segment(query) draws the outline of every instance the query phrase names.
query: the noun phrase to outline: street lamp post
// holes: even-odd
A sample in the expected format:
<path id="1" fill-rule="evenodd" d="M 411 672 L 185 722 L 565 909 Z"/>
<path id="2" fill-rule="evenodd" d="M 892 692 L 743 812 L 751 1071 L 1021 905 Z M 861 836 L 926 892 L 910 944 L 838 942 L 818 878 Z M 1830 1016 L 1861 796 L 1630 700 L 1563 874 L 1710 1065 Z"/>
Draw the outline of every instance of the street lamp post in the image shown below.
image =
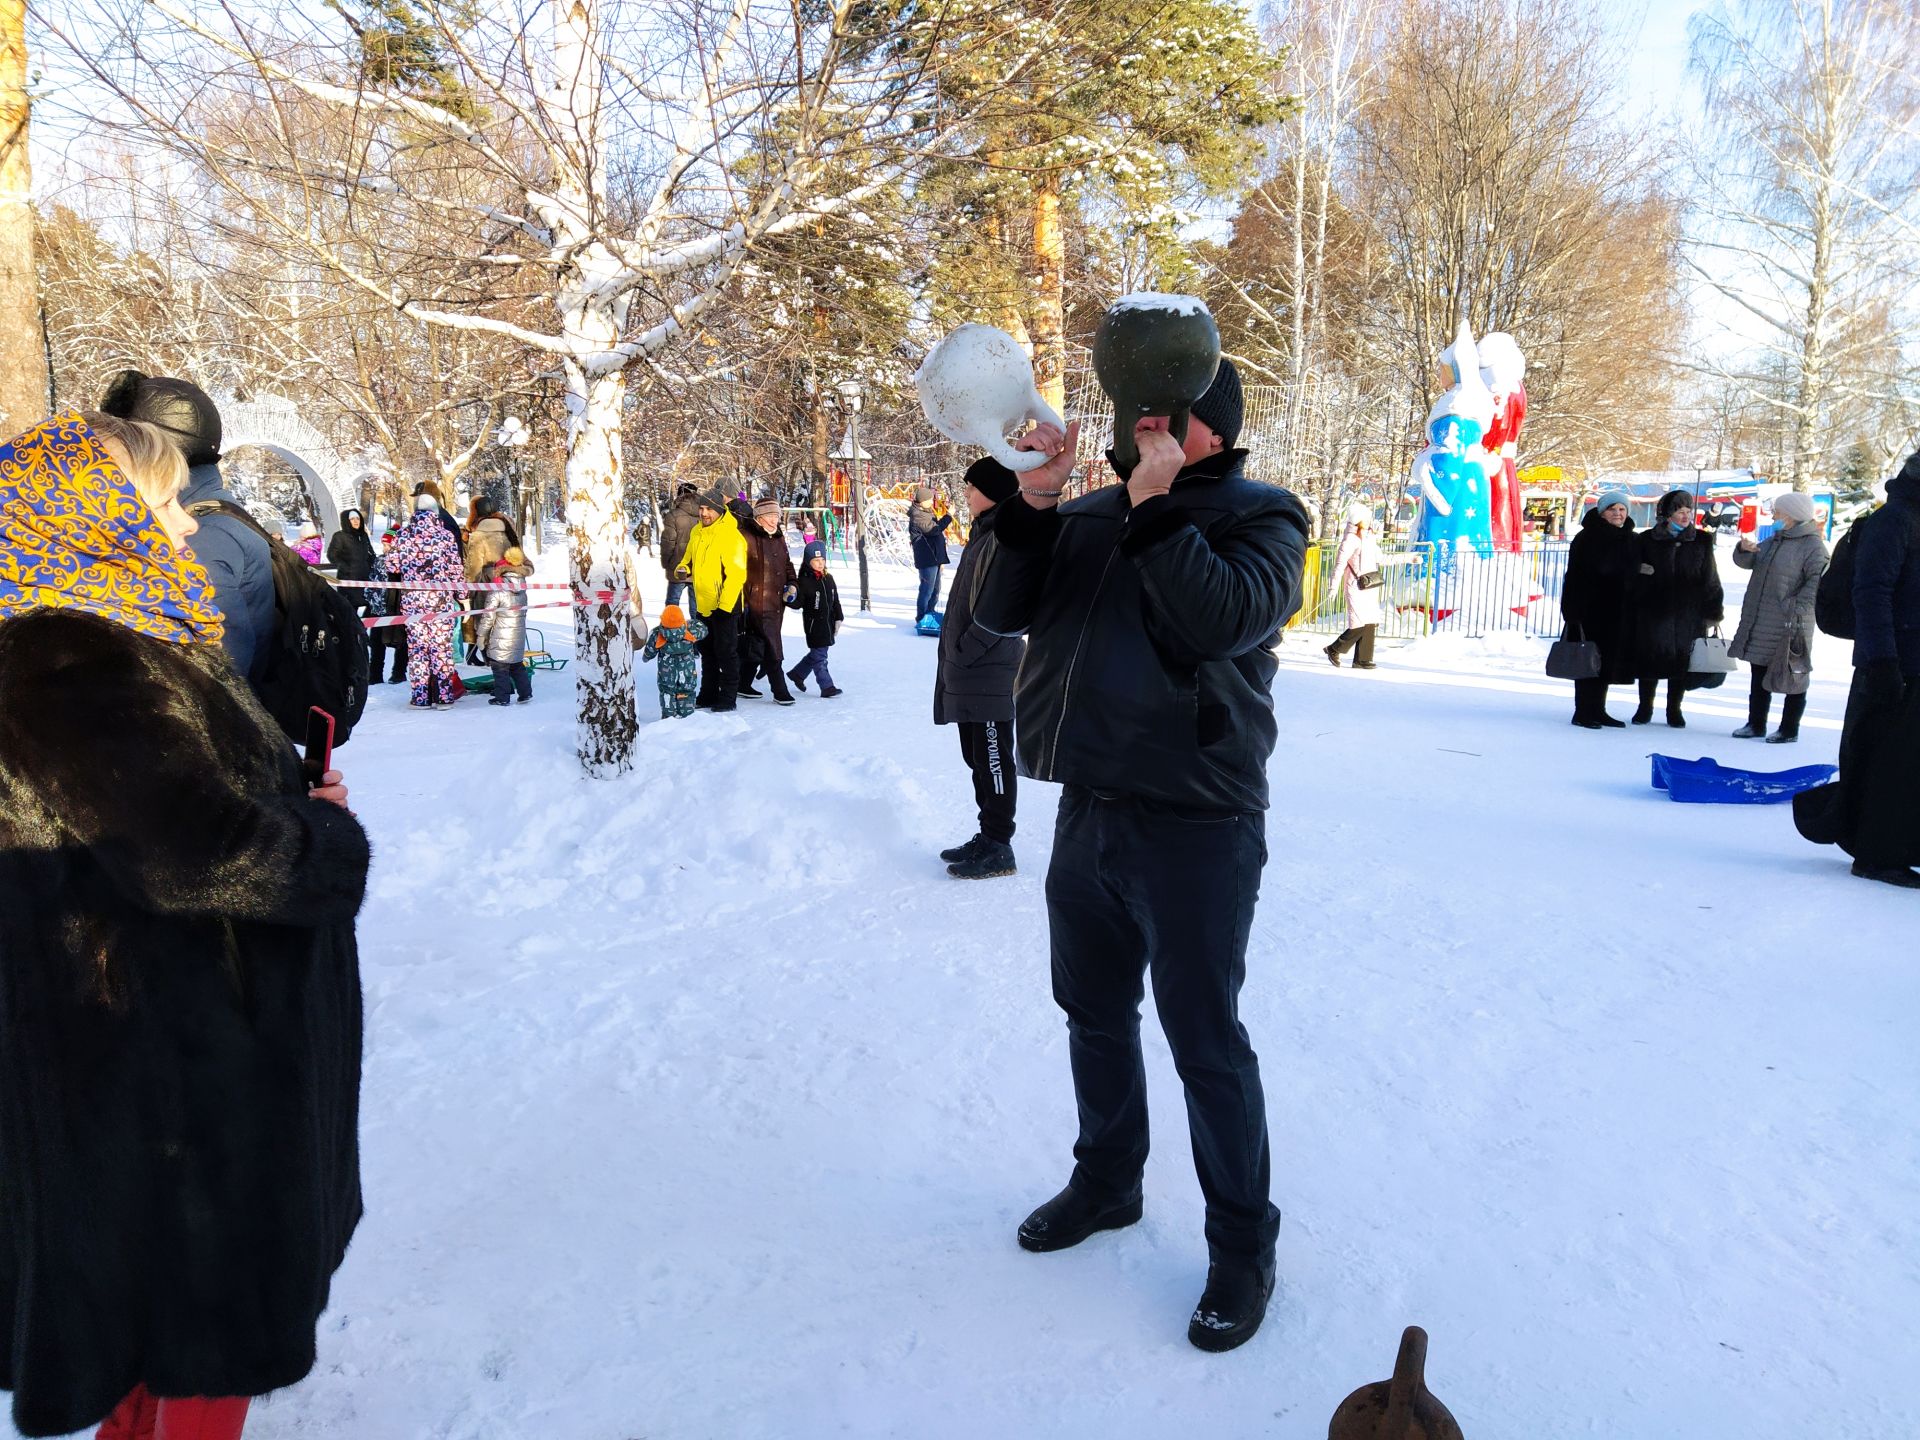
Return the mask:
<path id="1" fill-rule="evenodd" d="M 517 416 L 507 415 L 497 429 L 494 441 L 508 451 L 508 473 L 511 491 L 510 506 L 515 524 L 521 528 L 528 553 L 537 556 L 540 552 L 539 533 L 542 521 L 537 502 L 529 525 L 526 504 L 526 480 L 523 452 L 530 439 L 529 430 Z"/>
<path id="2" fill-rule="evenodd" d="M 858 432 L 858 417 L 863 401 L 863 391 L 858 381 L 850 379 L 841 382 L 836 387 L 848 411 L 851 476 L 851 494 L 859 584 L 859 608 L 863 613 L 871 610 L 864 504 L 865 481 L 861 471 L 861 451 Z"/>

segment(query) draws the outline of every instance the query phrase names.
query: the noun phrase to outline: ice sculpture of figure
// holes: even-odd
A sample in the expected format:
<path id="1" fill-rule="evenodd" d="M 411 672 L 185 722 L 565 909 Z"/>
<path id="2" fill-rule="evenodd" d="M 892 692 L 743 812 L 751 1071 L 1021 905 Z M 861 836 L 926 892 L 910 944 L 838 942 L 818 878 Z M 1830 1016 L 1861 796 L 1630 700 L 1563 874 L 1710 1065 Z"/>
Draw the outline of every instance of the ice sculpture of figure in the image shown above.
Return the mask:
<path id="1" fill-rule="evenodd" d="M 1463 319 L 1454 342 L 1440 357 L 1453 374 L 1454 385 L 1435 402 L 1427 421 L 1430 443 L 1414 457 L 1412 486 L 1423 502 L 1416 539 L 1435 546 L 1435 558 L 1444 568 L 1451 553 L 1470 549 L 1483 558 L 1494 553 L 1489 476 L 1494 463 L 1480 445 L 1494 416 L 1494 398 L 1481 376 L 1475 344 L 1469 325 Z"/>
<path id="2" fill-rule="evenodd" d="M 1493 420 L 1481 444 L 1498 466 L 1489 472 L 1491 528 L 1496 550 L 1520 552 L 1524 533 L 1522 498 L 1517 480 L 1517 439 L 1526 416 L 1527 400 L 1524 383 L 1526 360 L 1513 338 L 1502 331 L 1483 336 L 1478 345 L 1481 377 L 1494 399 Z"/>

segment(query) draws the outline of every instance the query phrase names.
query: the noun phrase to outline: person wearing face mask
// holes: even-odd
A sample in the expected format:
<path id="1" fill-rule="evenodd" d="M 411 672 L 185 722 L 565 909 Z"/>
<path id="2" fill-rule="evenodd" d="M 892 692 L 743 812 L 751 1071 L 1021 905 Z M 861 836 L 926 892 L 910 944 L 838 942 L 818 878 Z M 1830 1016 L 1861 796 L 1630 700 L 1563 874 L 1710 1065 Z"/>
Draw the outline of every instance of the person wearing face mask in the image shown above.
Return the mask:
<path id="1" fill-rule="evenodd" d="M 1666 722 L 1671 728 L 1685 728 L 1682 706 L 1693 644 L 1723 620 L 1723 593 L 1716 566 L 1713 535 L 1694 526 L 1695 498 L 1686 490 L 1673 490 L 1660 499 L 1655 527 L 1636 537 L 1637 562 L 1631 588 L 1634 670 L 1639 682 L 1639 705 L 1631 720 L 1635 724 L 1650 723 L 1661 680 L 1667 683 Z"/>
<path id="2" fill-rule="evenodd" d="M 1601 672 L 1594 678 L 1573 681 L 1576 696 L 1572 724 L 1586 729 L 1623 728 L 1625 724 L 1607 713 L 1606 699 L 1609 686 L 1634 682 L 1629 601 L 1631 584 L 1640 560 L 1626 492 L 1616 490 L 1603 493 L 1582 521 L 1580 530 L 1571 543 L 1560 605 L 1570 638 L 1595 643 L 1601 654 Z"/>
<path id="3" fill-rule="evenodd" d="M 196 521 L 179 505 L 185 458 L 156 427 L 103 415 L 67 413 L 0 445 L 0 1024 L 0 1373 L 20 1434 L 51 1437 L 98 1425 L 103 1440 L 238 1440 L 251 1398 L 299 1382 L 314 1366 L 315 1327 L 361 1212 L 357 1141 L 362 1012 L 353 924 L 366 887 L 370 850 L 337 771 L 309 781 L 294 750 L 225 655 L 216 591 L 190 551 Z"/>
<path id="4" fill-rule="evenodd" d="M 1736 738 L 1763 738 L 1774 744 L 1796 742 L 1810 681 L 1815 599 L 1829 560 L 1811 496 L 1796 491 L 1778 497 L 1772 505 L 1778 529 L 1761 545 L 1744 536 L 1733 553 L 1734 564 L 1753 573 L 1742 606 L 1741 619 L 1728 653 L 1735 659 L 1748 661 L 1752 670 L 1748 722 L 1733 733 Z M 1766 727 L 1774 693 L 1784 695 L 1780 728 L 1769 737 Z"/>

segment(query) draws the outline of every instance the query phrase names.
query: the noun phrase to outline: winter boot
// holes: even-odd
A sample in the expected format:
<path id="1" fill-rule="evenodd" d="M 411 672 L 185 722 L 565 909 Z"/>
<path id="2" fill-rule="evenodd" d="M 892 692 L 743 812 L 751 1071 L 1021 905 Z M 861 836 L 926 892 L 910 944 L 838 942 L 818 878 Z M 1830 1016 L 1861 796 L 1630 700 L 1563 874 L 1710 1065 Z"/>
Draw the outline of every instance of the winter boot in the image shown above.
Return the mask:
<path id="1" fill-rule="evenodd" d="M 1189 1340 L 1196 1348 L 1217 1353 L 1235 1349 L 1253 1337 L 1263 1320 L 1275 1283 L 1275 1264 L 1271 1258 L 1262 1261 L 1249 1259 L 1215 1260 L 1210 1264 L 1206 1287 L 1189 1323 Z"/>
<path id="2" fill-rule="evenodd" d="M 1775 733 L 1766 737 L 1766 743 L 1777 745 L 1797 742 L 1797 731 L 1789 731 L 1783 728 Z"/>
<path id="3" fill-rule="evenodd" d="M 1140 1221 L 1143 1211 L 1142 1199 L 1137 1190 L 1131 1198 L 1112 1205 L 1104 1205 L 1070 1185 L 1031 1213 L 1019 1227 L 1018 1240 L 1022 1248 L 1037 1253 L 1056 1251 L 1076 1246 L 1098 1231 L 1124 1228 Z"/>
<path id="4" fill-rule="evenodd" d="M 1004 843 L 983 839 L 981 845 L 970 858 L 948 865 L 948 873 L 952 878 L 962 879 L 998 878 L 1016 873 L 1015 855 L 1010 846 Z"/>
<path id="5" fill-rule="evenodd" d="M 1634 725 L 1648 725 L 1651 721 L 1653 712 L 1651 703 L 1643 703 L 1635 709 L 1630 721 Z"/>
<path id="6" fill-rule="evenodd" d="M 1686 722 L 1679 708 L 1670 704 L 1666 712 L 1666 723 L 1669 728 L 1678 729 L 1686 729 Z"/>
<path id="7" fill-rule="evenodd" d="M 1329 646 L 1325 647 L 1323 652 L 1335 668 L 1340 668 L 1340 659 L 1334 645 L 1330 644 Z"/>
<path id="8" fill-rule="evenodd" d="M 806 678 L 797 668 L 786 672 L 788 678 L 794 686 L 803 692 L 807 689 Z"/>
<path id="9" fill-rule="evenodd" d="M 824 689 L 820 692 L 823 698 L 836 698 L 845 693 L 838 686 Z"/>
<path id="10" fill-rule="evenodd" d="M 1910 868 L 1895 866 L 1871 866 L 1856 860 L 1850 870 L 1854 876 L 1872 880 L 1902 888 L 1920 889 L 1920 873 Z"/>
<path id="11" fill-rule="evenodd" d="M 940 859 L 946 863 L 953 864 L 971 859 L 980 846 L 985 843 L 984 837 L 977 832 L 973 837 L 960 845 L 943 850 L 940 854 Z"/>
<path id="12" fill-rule="evenodd" d="M 1602 728 L 1626 728 L 1626 722 L 1617 719 L 1602 711 L 1595 716 L 1596 723 Z"/>
<path id="13" fill-rule="evenodd" d="M 742 682 L 737 688 L 736 694 L 741 697 L 752 698 L 762 698 L 762 692 L 756 689 L 749 683 Z"/>
<path id="14" fill-rule="evenodd" d="M 1750 739 L 1762 737 L 1765 732 L 1764 723 L 1757 727 L 1750 722 L 1732 732 L 1732 738 Z"/>

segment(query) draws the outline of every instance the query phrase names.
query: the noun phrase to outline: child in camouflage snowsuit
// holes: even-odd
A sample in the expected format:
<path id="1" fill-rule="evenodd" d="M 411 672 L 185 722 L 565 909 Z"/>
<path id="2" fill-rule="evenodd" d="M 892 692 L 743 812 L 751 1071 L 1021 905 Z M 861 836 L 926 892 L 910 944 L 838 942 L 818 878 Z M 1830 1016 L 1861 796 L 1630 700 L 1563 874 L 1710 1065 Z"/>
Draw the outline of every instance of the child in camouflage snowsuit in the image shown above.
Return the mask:
<path id="1" fill-rule="evenodd" d="M 643 661 L 657 661 L 659 666 L 658 682 L 662 718 L 684 718 L 693 714 L 699 683 L 699 641 L 707 637 L 707 626 L 697 618 L 689 619 L 677 605 L 667 605 L 662 612 L 661 623 L 650 632 Z"/>

